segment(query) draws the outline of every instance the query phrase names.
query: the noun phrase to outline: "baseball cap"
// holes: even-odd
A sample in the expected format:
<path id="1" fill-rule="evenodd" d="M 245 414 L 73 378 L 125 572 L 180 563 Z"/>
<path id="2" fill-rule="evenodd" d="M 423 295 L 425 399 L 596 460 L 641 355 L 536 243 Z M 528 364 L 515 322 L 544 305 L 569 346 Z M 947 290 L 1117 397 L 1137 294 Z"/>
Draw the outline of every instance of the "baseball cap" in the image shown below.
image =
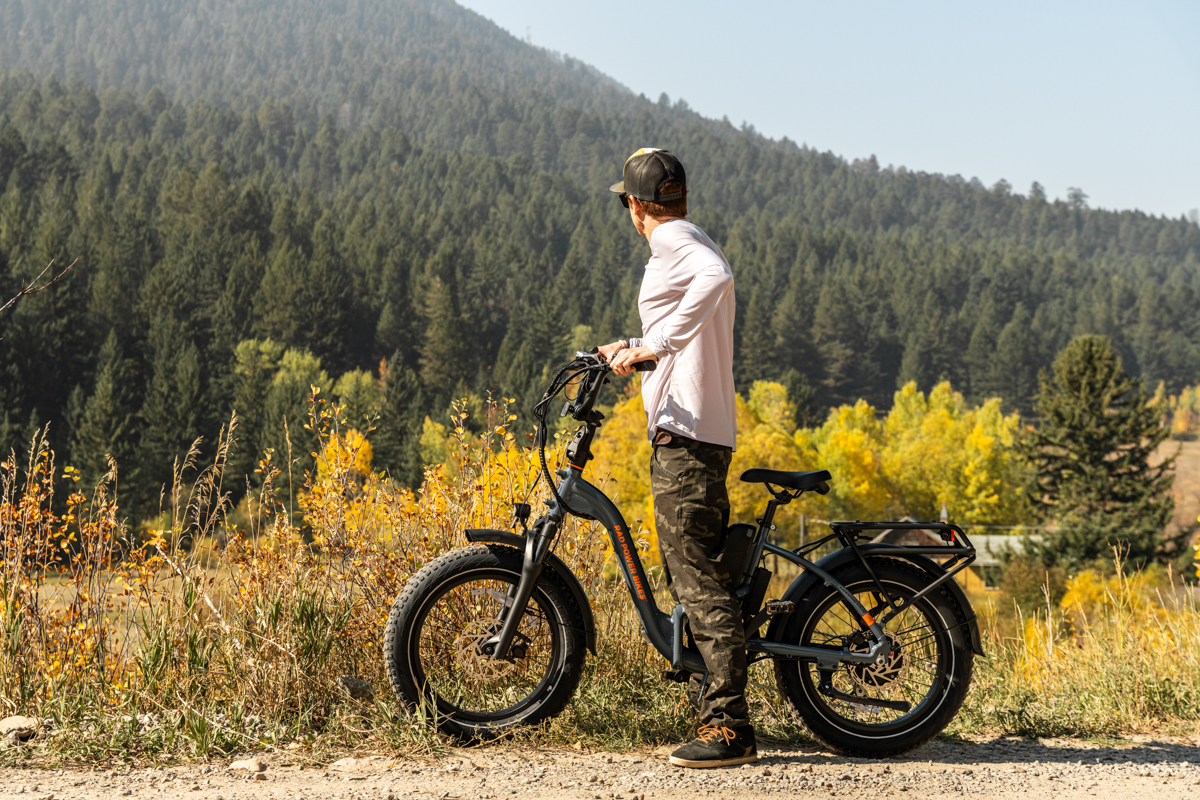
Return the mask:
<path id="1" fill-rule="evenodd" d="M 685 196 L 686 186 L 686 174 L 683 166 L 677 158 L 666 150 L 655 148 L 641 148 L 631 155 L 626 161 L 623 167 L 623 180 L 611 186 L 609 191 L 620 194 L 627 194 L 640 200 L 658 203 L 676 200 Z M 665 193 L 661 192 L 661 187 L 668 182 L 675 182 L 683 185 L 683 190 Z"/>

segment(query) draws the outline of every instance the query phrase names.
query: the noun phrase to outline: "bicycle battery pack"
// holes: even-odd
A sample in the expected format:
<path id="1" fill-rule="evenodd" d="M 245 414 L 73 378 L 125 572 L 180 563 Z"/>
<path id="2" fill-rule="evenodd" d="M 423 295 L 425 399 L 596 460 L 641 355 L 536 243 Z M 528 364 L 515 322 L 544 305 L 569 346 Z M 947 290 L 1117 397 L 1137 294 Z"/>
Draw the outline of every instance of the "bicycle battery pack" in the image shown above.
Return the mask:
<path id="1" fill-rule="evenodd" d="M 757 532 L 756 526 L 746 523 L 737 523 L 727 528 L 724 546 L 720 558 L 722 564 L 728 567 L 730 575 L 737 584 L 741 584 L 752 570 L 753 566 L 749 562 L 754 550 L 753 546 Z"/>

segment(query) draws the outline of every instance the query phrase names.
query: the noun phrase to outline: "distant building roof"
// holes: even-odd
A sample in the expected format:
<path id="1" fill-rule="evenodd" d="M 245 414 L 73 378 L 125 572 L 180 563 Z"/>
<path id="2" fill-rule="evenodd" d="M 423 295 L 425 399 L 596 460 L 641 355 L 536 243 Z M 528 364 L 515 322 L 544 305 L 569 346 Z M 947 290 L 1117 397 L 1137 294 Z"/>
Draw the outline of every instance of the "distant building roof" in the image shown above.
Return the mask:
<path id="1" fill-rule="evenodd" d="M 981 567 L 992 566 L 1000 566 L 1001 562 L 1000 556 L 1008 550 L 1018 554 L 1023 552 L 1025 536 L 1019 533 L 1007 534 L 979 534 L 973 535 L 968 532 L 971 542 L 977 549 L 977 559 L 976 564 Z M 1029 535 L 1029 539 L 1035 542 L 1039 542 L 1044 538 L 1040 535 Z"/>

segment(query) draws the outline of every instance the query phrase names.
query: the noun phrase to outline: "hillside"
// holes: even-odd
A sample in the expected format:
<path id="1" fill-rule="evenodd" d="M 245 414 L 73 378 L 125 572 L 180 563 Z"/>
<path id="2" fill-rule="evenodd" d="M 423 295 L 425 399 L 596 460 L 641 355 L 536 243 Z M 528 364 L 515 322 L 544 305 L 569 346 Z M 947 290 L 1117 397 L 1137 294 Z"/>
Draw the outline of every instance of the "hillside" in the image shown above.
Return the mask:
<path id="1" fill-rule="evenodd" d="M 421 423 L 426 414 L 442 419 L 451 398 L 500 390 L 526 411 L 547 366 L 569 347 L 637 332 L 634 304 L 645 248 L 605 188 L 630 150 L 651 142 L 668 146 L 689 165 L 693 217 L 720 241 L 737 272 L 739 383 L 778 379 L 809 399 L 809 415 L 860 397 L 886 408 L 897 385 L 913 378 L 925 390 L 944 377 L 974 399 L 997 395 L 1027 413 L 1039 370 L 1078 332 L 1110 335 L 1130 370 L 1174 390 L 1200 381 L 1200 328 L 1194 314 L 1200 289 L 1200 229 L 1184 221 L 1087 208 L 1083 198 L 1051 203 L 1034 187 L 1027 193 L 819 153 L 699 116 L 681 103 L 637 97 L 588 66 L 525 44 L 451 2 L 152 2 L 6 2 L 0 12 L 0 264 L 0 287 L 6 297 L 50 260 L 82 259 L 69 281 L 0 319 L 0 447 L 16 447 L 47 421 L 60 456 L 98 475 L 106 452 L 119 456 L 132 490 L 150 505 L 174 458 L 199 434 L 210 443 L 234 407 L 243 420 L 234 468 L 244 475 L 267 446 L 284 453 L 278 428 L 301 415 L 310 383 L 366 412 L 383 409 L 373 440 L 377 464 L 416 480 Z"/>

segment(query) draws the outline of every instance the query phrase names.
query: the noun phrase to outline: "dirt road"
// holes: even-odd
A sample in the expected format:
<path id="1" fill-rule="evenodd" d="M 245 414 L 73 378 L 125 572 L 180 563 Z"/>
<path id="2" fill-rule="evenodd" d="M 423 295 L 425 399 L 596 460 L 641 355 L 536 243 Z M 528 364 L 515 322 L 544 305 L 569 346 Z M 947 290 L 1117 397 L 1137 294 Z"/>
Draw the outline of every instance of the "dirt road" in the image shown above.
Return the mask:
<path id="1" fill-rule="evenodd" d="M 258 778 L 245 771 L 231 772 L 228 762 L 129 771 L 0 769 L 0 798 L 67 799 L 180 797 L 210 800 L 268 800 L 272 798 L 395 800 L 529 798 L 690 800 L 694 798 L 841 797 L 863 798 L 968 795 L 974 798 L 1192 798 L 1200 796 L 1200 749 L 1195 741 L 1178 739 L 1100 744 L 1061 740 L 1031 741 L 1009 738 L 995 740 L 934 742 L 906 756 L 881 762 L 834 757 L 816 748 L 760 748 L 763 759 L 756 765 L 724 770 L 689 771 L 671 767 L 665 759 L 671 748 L 625 754 L 566 751 L 528 752 L 511 746 L 463 750 L 430 761 L 402 760 L 384 756 L 346 759 L 326 767 L 304 766 L 278 753 L 259 754 L 266 768 Z"/>

